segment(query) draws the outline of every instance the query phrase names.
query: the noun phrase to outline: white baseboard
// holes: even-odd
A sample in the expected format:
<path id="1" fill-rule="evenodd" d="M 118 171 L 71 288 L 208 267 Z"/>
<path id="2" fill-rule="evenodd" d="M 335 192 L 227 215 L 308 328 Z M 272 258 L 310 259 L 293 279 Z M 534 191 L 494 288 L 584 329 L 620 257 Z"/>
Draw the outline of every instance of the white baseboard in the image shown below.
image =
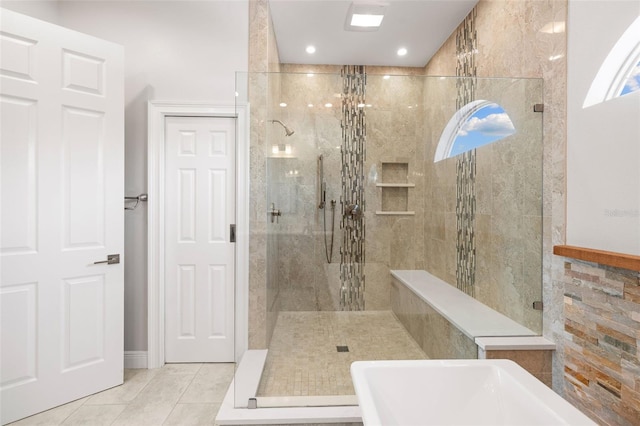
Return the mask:
<path id="1" fill-rule="evenodd" d="M 147 363 L 147 351 L 124 351 L 124 368 L 129 369 L 146 369 L 148 364 Z"/>

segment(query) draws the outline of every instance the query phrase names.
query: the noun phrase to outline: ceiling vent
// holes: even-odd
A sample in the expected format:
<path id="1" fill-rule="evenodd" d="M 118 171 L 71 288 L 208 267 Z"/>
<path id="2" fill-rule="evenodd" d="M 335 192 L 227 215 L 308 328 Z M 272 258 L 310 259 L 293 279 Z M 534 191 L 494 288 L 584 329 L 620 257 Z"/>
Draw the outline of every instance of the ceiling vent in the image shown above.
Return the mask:
<path id="1" fill-rule="evenodd" d="M 381 25 L 384 17 L 384 12 L 388 3 L 380 2 L 352 2 L 349 8 L 345 22 L 345 30 L 350 31 L 357 31 L 364 32 L 377 31 Z"/>

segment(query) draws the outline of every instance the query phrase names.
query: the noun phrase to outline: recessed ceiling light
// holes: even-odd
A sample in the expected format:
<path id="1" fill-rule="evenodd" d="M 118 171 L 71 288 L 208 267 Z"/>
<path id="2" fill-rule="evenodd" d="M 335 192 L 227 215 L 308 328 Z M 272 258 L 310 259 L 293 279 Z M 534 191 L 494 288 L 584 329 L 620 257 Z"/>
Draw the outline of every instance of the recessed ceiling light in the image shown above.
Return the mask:
<path id="1" fill-rule="evenodd" d="M 386 79 L 390 79 L 390 76 L 389 75 L 385 75 L 384 74 L 383 79 L 388 80 Z"/>
<path id="2" fill-rule="evenodd" d="M 383 21 L 386 4 L 378 2 L 371 1 L 368 3 L 365 1 L 352 2 L 348 10 L 344 26 L 345 30 L 350 31 L 377 31 Z"/>
<path id="3" fill-rule="evenodd" d="M 331 108 L 333 105 L 330 103 L 326 103 L 324 106 L 327 108 Z"/>
<path id="4" fill-rule="evenodd" d="M 357 105 L 360 109 L 361 108 L 365 107 L 365 104 L 364 103 L 360 103 Z"/>
<path id="5" fill-rule="evenodd" d="M 310 108 L 314 106 L 312 103 L 308 103 L 310 104 L 306 105 Z"/>
<path id="6" fill-rule="evenodd" d="M 312 77 L 315 75 L 312 73 L 307 73 L 307 77 Z"/>
<path id="7" fill-rule="evenodd" d="M 281 107 L 285 107 L 288 105 L 284 102 L 283 102 L 278 105 Z"/>
<path id="8" fill-rule="evenodd" d="M 311 45 L 310 45 L 305 48 L 307 49 L 305 49 L 308 54 L 312 54 L 316 52 L 316 50 L 315 46 Z"/>
<path id="9" fill-rule="evenodd" d="M 403 48 L 398 49 L 397 54 L 399 56 L 405 56 L 407 53 L 407 49 L 403 47 Z"/>
<path id="10" fill-rule="evenodd" d="M 566 26 L 564 21 L 551 21 L 544 26 L 539 30 L 540 32 L 549 34 L 564 33 L 565 31 Z"/>

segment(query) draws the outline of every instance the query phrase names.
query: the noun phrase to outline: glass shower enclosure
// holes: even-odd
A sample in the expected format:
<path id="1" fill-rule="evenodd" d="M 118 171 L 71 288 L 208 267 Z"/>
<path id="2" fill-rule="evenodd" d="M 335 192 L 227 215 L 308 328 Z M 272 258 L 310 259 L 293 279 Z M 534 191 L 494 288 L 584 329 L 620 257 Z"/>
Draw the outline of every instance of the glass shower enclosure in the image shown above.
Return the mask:
<path id="1" fill-rule="evenodd" d="M 249 349 L 268 349 L 255 397 L 259 406 L 332 405 L 357 404 L 349 372 L 351 362 L 359 360 L 426 358 L 422 347 L 396 317 L 390 304 L 391 270 L 423 269 L 535 332 L 542 332 L 542 313 L 532 305 L 542 299 L 542 114 L 534 111 L 534 105 L 543 103 L 541 79 L 489 79 L 386 74 L 376 67 L 337 67 L 330 73 L 287 72 L 285 65 L 280 73 L 237 73 L 237 102 L 250 105 L 250 194 Z M 247 407 L 246 394 L 236 394 L 236 407 Z"/>

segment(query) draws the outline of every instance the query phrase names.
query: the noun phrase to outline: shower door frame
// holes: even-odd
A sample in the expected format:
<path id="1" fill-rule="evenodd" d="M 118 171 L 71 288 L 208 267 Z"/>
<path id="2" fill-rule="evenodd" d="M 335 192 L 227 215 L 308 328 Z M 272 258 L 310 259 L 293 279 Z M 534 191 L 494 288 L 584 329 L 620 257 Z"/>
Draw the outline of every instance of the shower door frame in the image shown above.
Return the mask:
<path id="1" fill-rule="evenodd" d="M 164 275 L 164 188 L 164 158 L 165 118 L 169 116 L 236 118 L 236 244 L 234 324 L 234 358 L 237 363 L 248 347 L 248 281 L 249 259 L 249 206 L 247 201 L 249 197 L 249 105 L 222 105 L 214 103 L 181 101 L 148 101 L 148 138 L 147 153 L 148 157 L 147 190 L 149 195 L 147 235 L 147 334 L 147 369 L 162 367 L 165 363 L 165 313 L 164 294 L 165 290 Z"/>

